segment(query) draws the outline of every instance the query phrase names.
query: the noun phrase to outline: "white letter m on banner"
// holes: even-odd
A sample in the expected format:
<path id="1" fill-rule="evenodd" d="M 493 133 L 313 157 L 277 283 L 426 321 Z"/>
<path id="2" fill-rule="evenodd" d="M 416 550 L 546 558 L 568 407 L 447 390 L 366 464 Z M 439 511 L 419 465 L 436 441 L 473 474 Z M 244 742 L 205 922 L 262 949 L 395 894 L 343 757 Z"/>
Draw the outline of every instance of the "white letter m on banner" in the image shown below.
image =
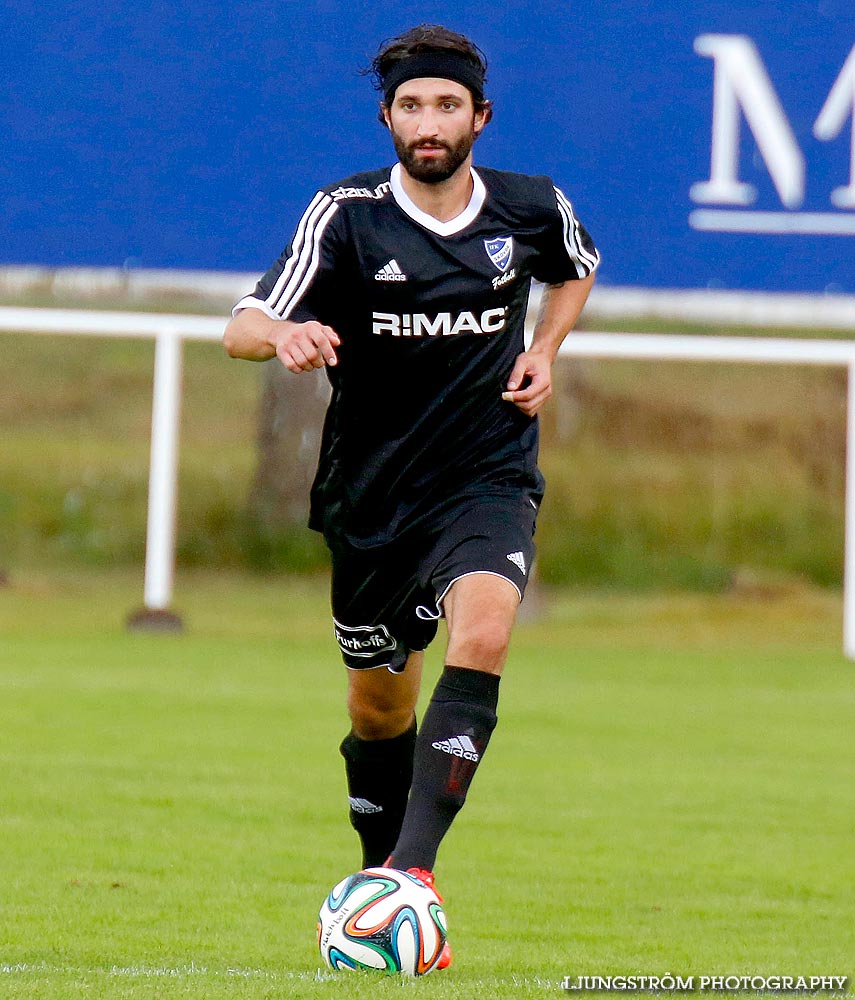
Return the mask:
<path id="1" fill-rule="evenodd" d="M 706 34 L 695 39 L 695 51 L 714 60 L 712 141 L 710 180 L 692 185 L 689 195 L 696 203 L 746 205 L 755 202 L 757 191 L 753 186 L 738 180 L 739 160 L 740 108 L 751 131 L 783 205 L 793 210 L 803 203 L 805 188 L 805 160 L 754 43 L 746 36 Z"/>

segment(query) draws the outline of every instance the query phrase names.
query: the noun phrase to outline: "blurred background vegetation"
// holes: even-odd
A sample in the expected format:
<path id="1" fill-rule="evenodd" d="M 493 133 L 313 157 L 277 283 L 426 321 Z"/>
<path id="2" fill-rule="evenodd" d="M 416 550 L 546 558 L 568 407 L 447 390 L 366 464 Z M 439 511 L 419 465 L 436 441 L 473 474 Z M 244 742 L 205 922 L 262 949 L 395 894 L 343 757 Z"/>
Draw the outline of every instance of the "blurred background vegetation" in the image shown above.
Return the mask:
<path id="1" fill-rule="evenodd" d="M 549 486 L 538 530 L 539 577 L 543 584 L 622 589 L 757 590 L 787 588 L 800 581 L 836 587 L 842 580 L 846 374 L 838 368 L 559 359 L 556 375 L 557 393 L 544 415 L 541 461 Z M 142 340 L 0 334 L 0 569 L 13 573 L 17 566 L 141 565 L 144 553 L 154 343 Z M 271 366 L 230 361 L 216 343 L 185 344 L 177 559 L 181 566 L 244 568 L 264 573 L 321 571 L 327 563 L 321 540 L 304 527 L 305 495 L 317 444 L 313 419 L 297 434 L 281 416 L 282 397 L 292 395 L 296 380 Z M 158 302 L 158 310 L 227 313 L 227 304 L 178 299 Z M 683 326 L 671 326 L 671 332 L 752 333 L 757 331 Z M 322 411 L 322 390 L 303 387 L 315 402 L 297 404 Z M 669 329 L 661 321 L 620 325 L 620 329 Z M 31 294 L 26 304 L 57 305 Z M 275 492 L 286 478 L 292 489 Z"/>

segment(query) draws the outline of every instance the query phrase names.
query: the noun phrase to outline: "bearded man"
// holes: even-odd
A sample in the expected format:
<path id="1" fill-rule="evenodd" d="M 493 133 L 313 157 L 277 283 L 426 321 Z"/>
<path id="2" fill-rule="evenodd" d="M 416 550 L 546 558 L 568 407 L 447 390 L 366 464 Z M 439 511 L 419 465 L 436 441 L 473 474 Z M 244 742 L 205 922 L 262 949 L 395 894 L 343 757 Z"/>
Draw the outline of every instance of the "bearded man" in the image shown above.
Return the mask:
<path id="1" fill-rule="evenodd" d="M 398 162 L 390 168 L 361 173 L 321 189 L 308 205 L 291 242 L 249 296 L 238 301 L 224 338 L 230 356 L 257 361 L 275 359 L 296 375 L 324 366 L 332 388 L 311 502 L 310 526 L 323 533 L 331 554 L 333 626 L 348 673 L 349 732 L 342 743 L 352 824 L 361 838 L 363 867 L 385 864 L 409 872 L 432 886 L 438 846 L 464 802 L 496 724 L 499 686 L 515 618 L 534 558 L 533 534 L 545 484 L 537 467 L 537 413 L 551 394 L 551 369 L 560 345 L 575 324 L 593 283 L 600 256 L 564 193 L 548 178 L 473 167 L 473 144 L 492 116 L 485 94 L 486 59 L 468 38 L 441 26 L 423 24 L 382 45 L 371 67 L 381 93 L 380 118 L 391 134 Z M 418 729 L 415 715 L 424 655 L 442 616 L 448 625 L 445 665 Z M 527 350 L 522 335 L 531 279 L 546 285 L 532 342 Z M 439 967 L 451 963 L 447 948 Z"/>

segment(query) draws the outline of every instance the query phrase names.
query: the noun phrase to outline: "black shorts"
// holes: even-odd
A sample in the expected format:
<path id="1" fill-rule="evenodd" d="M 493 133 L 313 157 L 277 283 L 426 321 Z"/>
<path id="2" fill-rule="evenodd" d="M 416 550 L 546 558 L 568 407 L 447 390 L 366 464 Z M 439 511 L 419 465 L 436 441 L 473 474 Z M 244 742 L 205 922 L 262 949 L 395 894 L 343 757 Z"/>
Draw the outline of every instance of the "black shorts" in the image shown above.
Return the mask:
<path id="1" fill-rule="evenodd" d="M 443 616 L 442 601 L 453 583 L 464 576 L 484 572 L 507 579 L 516 589 L 522 600 L 535 552 L 533 539 L 539 497 L 524 492 L 463 498 L 443 515 L 442 521 L 376 550 L 339 545 L 332 546 L 332 611 L 336 636 L 346 665 L 353 670 L 385 667 L 395 674 L 402 671 L 410 651 L 424 650 L 436 634 L 438 619 Z"/>

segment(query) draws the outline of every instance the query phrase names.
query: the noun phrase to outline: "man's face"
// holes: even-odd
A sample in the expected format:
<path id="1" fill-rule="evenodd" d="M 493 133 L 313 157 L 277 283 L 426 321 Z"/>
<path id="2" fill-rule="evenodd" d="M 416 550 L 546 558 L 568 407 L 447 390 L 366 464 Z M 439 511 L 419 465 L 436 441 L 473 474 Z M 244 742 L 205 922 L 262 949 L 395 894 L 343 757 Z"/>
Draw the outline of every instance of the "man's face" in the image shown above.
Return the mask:
<path id="1" fill-rule="evenodd" d="M 404 169 L 415 179 L 424 183 L 438 183 L 449 179 L 464 163 L 468 164 L 474 139 L 484 126 L 484 113 L 475 111 L 471 92 L 463 85 L 441 78 L 422 78 L 405 82 L 398 87 L 391 106 L 383 109 L 398 157 Z"/>

